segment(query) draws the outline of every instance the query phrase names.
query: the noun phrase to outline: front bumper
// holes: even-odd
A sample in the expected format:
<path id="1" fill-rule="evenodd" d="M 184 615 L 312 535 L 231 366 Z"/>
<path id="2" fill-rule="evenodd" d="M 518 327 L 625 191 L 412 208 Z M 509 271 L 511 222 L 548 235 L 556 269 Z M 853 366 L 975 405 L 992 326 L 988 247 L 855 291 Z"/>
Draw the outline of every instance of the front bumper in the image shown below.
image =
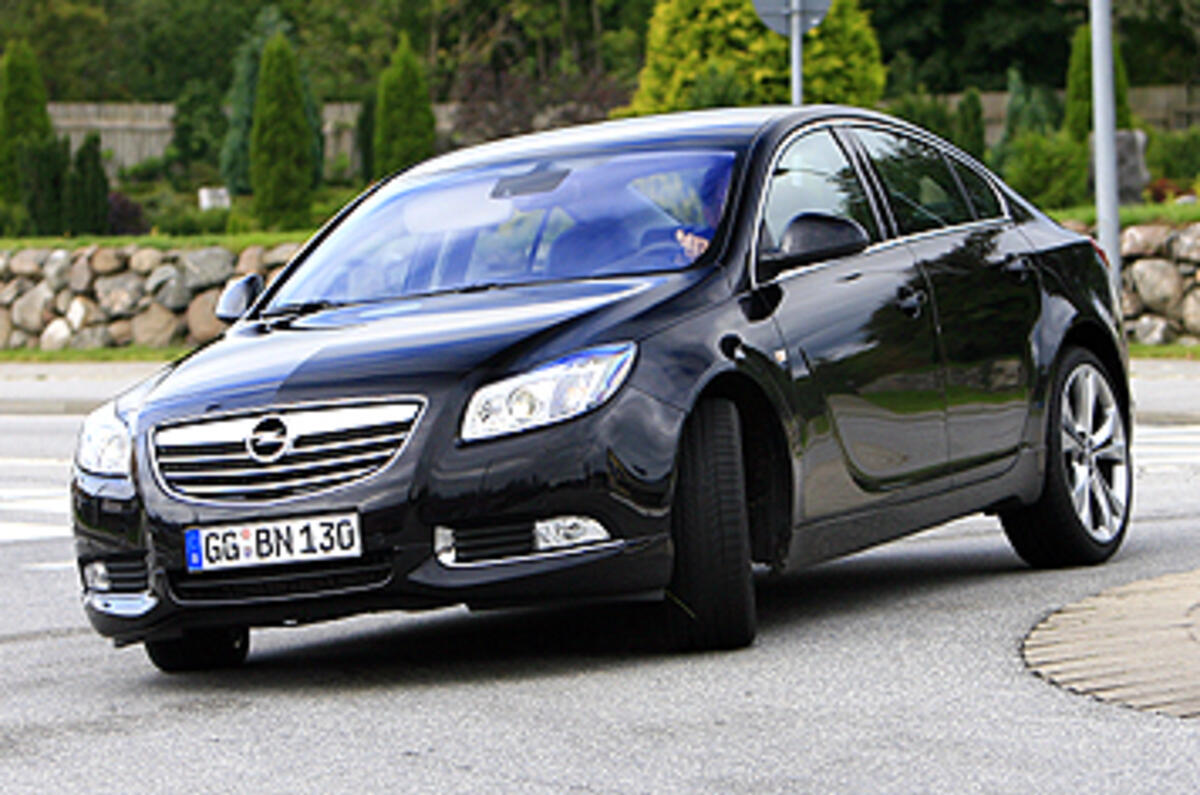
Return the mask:
<path id="1" fill-rule="evenodd" d="M 313 622 L 365 612 L 392 609 L 424 609 L 463 603 L 475 607 L 545 604 L 571 600 L 656 595 L 668 584 L 672 563 L 669 515 L 676 440 L 683 418 L 678 411 L 628 386 L 608 406 L 574 421 L 484 443 L 464 445 L 453 439 L 458 417 L 427 416 L 403 454 L 380 475 L 350 487 L 276 505 L 237 506 L 184 503 L 164 493 L 145 461 L 145 444 L 132 481 L 96 477 L 76 471 L 71 489 L 79 567 L 97 560 L 144 566 L 144 580 L 126 576 L 118 591 L 84 591 L 83 606 L 95 630 L 121 644 L 174 636 L 187 629 L 206 626 L 261 626 Z M 363 532 L 363 557 L 355 560 L 189 574 L 184 563 L 183 532 L 190 527 L 252 522 L 345 511 L 357 511 Z M 447 565 L 434 554 L 434 528 L 506 525 L 563 515 L 592 516 L 609 530 L 611 541 L 541 553 Z"/>

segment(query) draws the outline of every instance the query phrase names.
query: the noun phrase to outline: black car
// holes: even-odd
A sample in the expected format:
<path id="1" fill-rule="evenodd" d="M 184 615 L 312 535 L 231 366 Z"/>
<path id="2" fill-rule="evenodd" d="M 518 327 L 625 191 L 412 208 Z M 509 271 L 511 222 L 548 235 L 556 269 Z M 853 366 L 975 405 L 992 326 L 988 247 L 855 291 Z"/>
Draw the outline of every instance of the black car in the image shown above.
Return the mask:
<path id="1" fill-rule="evenodd" d="M 1124 538 L 1131 496 L 1127 362 L 1112 272 L 1092 242 L 1053 223 L 969 156 L 922 130 L 879 114 L 840 106 L 709 111 L 612 122 L 506 140 L 441 156 L 372 187 L 316 234 L 269 287 L 254 275 L 229 284 L 218 305 L 227 333 L 90 415 L 81 434 L 71 489 L 84 607 L 94 627 L 120 645 L 143 641 L 152 661 L 167 672 L 239 664 L 246 656 L 249 627 L 310 622 L 374 610 L 464 604 L 480 608 L 599 598 L 645 598 L 661 613 L 663 635 L 680 648 L 729 648 L 751 643 L 756 631 L 754 564 L 778 571 L 841 556 L 972 512 L 996 513 L 1018 554 L 1034 567 L 1091 564 L 1110 558 Z"/>

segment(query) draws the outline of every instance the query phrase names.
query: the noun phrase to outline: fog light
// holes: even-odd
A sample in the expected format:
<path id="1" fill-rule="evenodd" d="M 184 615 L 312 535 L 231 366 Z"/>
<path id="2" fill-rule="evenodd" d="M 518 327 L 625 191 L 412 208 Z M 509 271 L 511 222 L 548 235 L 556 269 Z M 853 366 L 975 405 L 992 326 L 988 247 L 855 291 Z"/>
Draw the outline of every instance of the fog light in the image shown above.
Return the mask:
<path id="1" fill-rule="evenodd" d="M 103 561 L 94 561 L 85 565 L 83 572 L 84 583 L 87 590 L 92 591 L 108 591 L 111 587 L 111 580 L 106 566 Z"/>
<path id="2" fill-rule="evenodd" d="M 434 551 L 437 558 L 444 564 L 451 564 L 455 562 L 455 543 L 454 532 L 451 528 L 439 526 L 434 529 Z"/>
<path id="3" fill-rule="evenodd" d="M 541 551 L 609 540 L 611 535 L 598 521 L 589 518 L 573 516 L 564 516 L 535 522 L 534 531 L 535 550 Z"/>

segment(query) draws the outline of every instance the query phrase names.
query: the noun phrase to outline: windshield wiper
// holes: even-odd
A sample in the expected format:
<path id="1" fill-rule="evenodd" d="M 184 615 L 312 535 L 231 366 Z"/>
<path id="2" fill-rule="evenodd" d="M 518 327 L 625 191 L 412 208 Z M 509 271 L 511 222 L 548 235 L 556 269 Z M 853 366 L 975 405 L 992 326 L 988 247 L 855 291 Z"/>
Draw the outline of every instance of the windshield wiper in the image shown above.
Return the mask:
<path id="1" fill-rule="evenodd" d="M 272 319 L 286 316 L 290 318 L 302 317 L 323 310 L 347 305 L 343 302 L 322 299 L 283 304 L 261 313 L 260 318 L 265 319 Z"/>

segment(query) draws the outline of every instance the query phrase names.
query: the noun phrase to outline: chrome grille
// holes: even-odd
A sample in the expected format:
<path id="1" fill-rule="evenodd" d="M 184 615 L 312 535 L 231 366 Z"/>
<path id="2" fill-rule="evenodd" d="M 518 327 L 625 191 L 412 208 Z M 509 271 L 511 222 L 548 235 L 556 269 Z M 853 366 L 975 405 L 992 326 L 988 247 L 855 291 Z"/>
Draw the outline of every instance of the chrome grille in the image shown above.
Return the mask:
<path id="1" fill-rule="evenodd" d="M 162 426 L 155 431 L 152 444 L 155 468 L 166 490 L 191 499 L 212 502 L 265 502 L 316 493 L 363 478 L 380 470 L 399 453 L 419 417 L 423 404 L 415 399 L 375 403 L 291 407 Z"/>

